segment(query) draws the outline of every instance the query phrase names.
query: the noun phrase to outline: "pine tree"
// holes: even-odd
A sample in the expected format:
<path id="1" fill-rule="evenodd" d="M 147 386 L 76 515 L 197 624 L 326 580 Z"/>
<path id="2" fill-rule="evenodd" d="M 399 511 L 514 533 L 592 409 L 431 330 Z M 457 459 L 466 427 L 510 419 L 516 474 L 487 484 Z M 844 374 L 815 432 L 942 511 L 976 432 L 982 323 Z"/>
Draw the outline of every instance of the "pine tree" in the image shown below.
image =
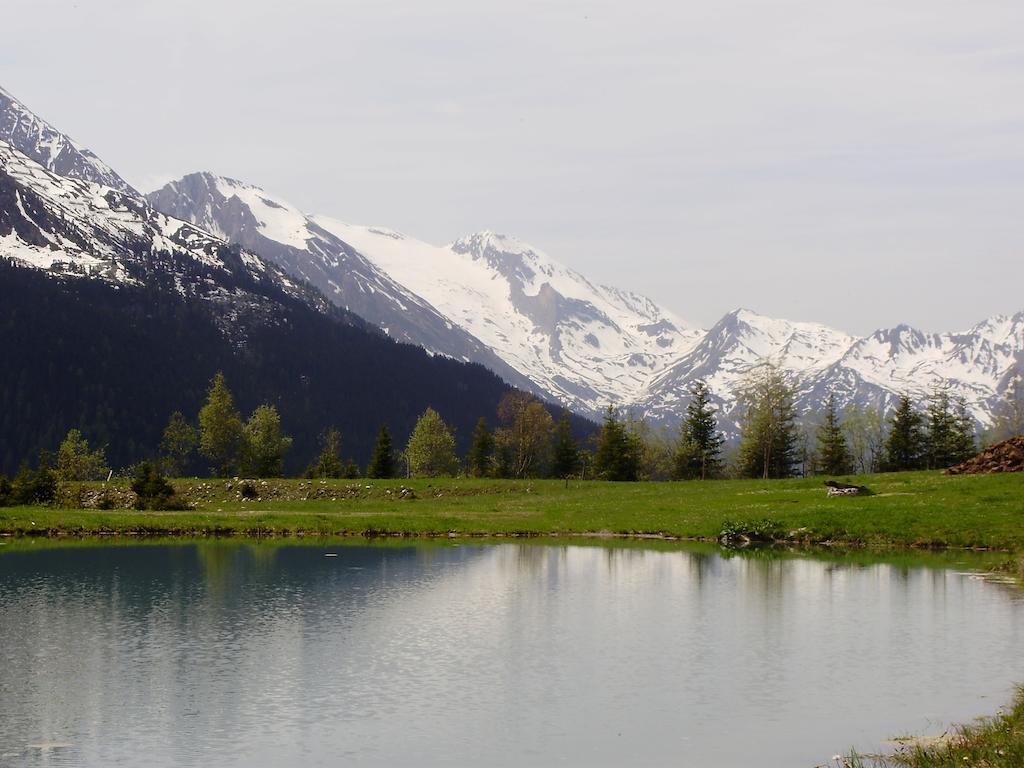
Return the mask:
<path id="1" fill-rule="evenodd" d="M 628 432 L 624 424 L 619 418 L 617 410 L 609 405 L 599 437 L 597 449 L 594 456 L 594 473 L 599 478 L 612 481 L 638 481 L 641 458 L 641 447 L 638 439 Z"/>
<path id="2" fill-rule="evenodd" d="M 41 451 L 36 471 L 32 470 L 27 462 L 23 462 L 11 485 L 10 500 L 17 505 L 47 504 L 55 499 L 57 487 L 57 477 L 51 466 L 51 458 L 49 453 Z"/>
<path id="3" fill-rule="evenodd" d="M 386 479 L 394 477 L 395 471 L 395 462 L 391 437 L 386 424 L 380 430 L 367 472 L 367 477 L 373 479 Z"/>
<path id="4" fill-rule="evenodd" d="M 752 369 L 748 375 L 740 395 L 740 401 L 745 410 L 740 426 L 742 435 L 738 458 L 741 474 L 748 477 L 773 478 L 791 477 L 795 473 L 798 462 L 799 436 L 797 427 L 793 388 L 783 372 L 767 361 Z"/>
<path id="5" fill-rule="evenodd" d="M 577 472 L 579 461 L 579 448 L 572 435 L 568 412 L 563 410 L 555 429 L 554 447 L 552 452 L 551 475 L 557 478 L 568 478 Z"/>
<path id="6" fill-rule="evenodd" d="M 255 410 L 244 428 L 243 455 L 243 472 L 256 477 L 280 477 L 283 473 L 283 457 L 292 444 L 291 438 L 283 436 L 279 414 L 274 406 L 265 404 Z"/>
<path id="7" fill-rule="evenodd" d="M 181 509 L 183 506 L 176 496 L 174 488 L 161 473 L 158 465 L 144 460 L 138 467 L 130 487 L 136 494 L 135 508 L 139 510 L 162 510 Z"/>
<path id="8" fill-rule="evenodd" d="M 724 439 L 717 429 L 717 423 L 711 401 L 711 391 L 704 380 L 699 380 L 694 383 L 674 458 L 673 479 L 688 479 L 695 478 L 704 479 L 715 476 L 721 469 L 721 452 Z"/>
<path id="9" fill-rule="evenodd" d="M 234 407 L 233 397 L 226 384 L 225 378 L 222 372 L 218 372 L 212 380 L 206 402 L 199 414 L 200 436 L 199 445 L 201 454 L 212 462 L 212 469 L 217 476 L 227 477 L 239 466 L 244 437 L 244 427 L 240 415 Z"/>
<path id="10" fill-rule="evenodd" d="M 198 431 L 188 423 L 180 411 L 176 411 L 171 415 L 170 420 L 163 433 L 160 449 L 162 466 L 165 472 L 173 477 L 181 475 L 189 465 L 199 441 Z"/>
<path id="11" fill-rule="evenodd" d="M 342 478 L 345 469 L 341 462 L 340 456 L 342 439 L 339 429 L 332 427 L 325 430 L 320 436 L 321 451 L 316 461 L 306 472 L 307 477 L 316 478 Z"/>
<path id="12" fill-rule="evenodd" d="M 414 477 L 426 477 L 453 476 L 458 470 L 458 461 L 455 454 L 455 442 L 452 433 L 439 414 L 431 408 L 427 408 L 417 422 L 407 444 L 406 453 L 410 475 Z"/>
<path id="13" fill-rule="evenodd" d="M 818 469 L 825 474 L 838 475 L 848 474 L 852 468 L 852 459 L 844 433 L 838 421 L 834 395 L 830 394 L 828 398 L 824 422 L 820 425 L 816 433 L 816 438 L 818 445 Z"/>
<path id="14" fill-rule="evenodd" d="M 467 456 L 468 468 L 471 476 L 479 478 L 488 476 L 492 471 L 492 461 L 494 456 L 495 444 L 494 436 L 490 432 L 486 418 L 481 416 L 474 429 L 470 450 Z"/>
<path id="15" fill-rule="evenodd" d="M 899 403 L 890 420 L 890 431 L 885 443 L 883 467 L 886 471 L 899 471 L 920 469 L 923 465 L 925 450 L 925 439 L 922 431 L 923 417 L 916 410 L 908 394 L 902 394 Z"/>

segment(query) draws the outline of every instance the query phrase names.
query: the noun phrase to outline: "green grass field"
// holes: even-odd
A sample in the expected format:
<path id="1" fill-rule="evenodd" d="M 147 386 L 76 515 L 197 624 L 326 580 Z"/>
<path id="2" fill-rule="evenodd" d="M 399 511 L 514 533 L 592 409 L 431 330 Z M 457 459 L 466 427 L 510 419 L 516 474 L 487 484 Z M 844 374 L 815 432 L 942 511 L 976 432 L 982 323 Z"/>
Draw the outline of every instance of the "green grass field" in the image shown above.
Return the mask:
<path id="1" fill-rule="evenodd" d="M 291 535 L 543 535 L 596 534 L 653 535 L 713 541 L 725 528 L 760 538 L 797 543 L 826 543 L 876 547 L 902 546 L 982 548 L 1024 552 L 1024 475 L 948 476 L 934 471 L 863 476 L 851 480 L 869 486 L 874 496 L 828 499 L 820 478 L 773 481 L 740 480 L 668 483 L 629 483 L 447 479 L 423 480 L 279 480 L 250 482 L 259 498 L 242 498 L 237 480 L 176 480 L 173 485 L 193 508 L 182 512 L 74 509 L 80 491 L 95 491 L 103 484 L 74 485 L 60 489 L 60 506 L 0 508 L 0 533 L 17 535 L 112 534 L 286 536 Z M 124 482 L 114 487 L 124 495 Z M 403 497 L 402 487 L 413 491 Z"/>

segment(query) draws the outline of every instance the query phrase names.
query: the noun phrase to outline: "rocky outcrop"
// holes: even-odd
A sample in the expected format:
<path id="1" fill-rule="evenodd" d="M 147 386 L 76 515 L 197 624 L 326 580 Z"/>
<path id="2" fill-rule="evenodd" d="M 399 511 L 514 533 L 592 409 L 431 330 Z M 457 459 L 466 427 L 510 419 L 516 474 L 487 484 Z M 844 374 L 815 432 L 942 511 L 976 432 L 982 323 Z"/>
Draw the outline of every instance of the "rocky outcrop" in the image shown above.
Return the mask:
<path id="1" fill-rule="evenodd" d="M 1024 436 L 1018 436 L 986 448 L 973 458 L 946 470 L 946 474 L 981 474 L 1011 472 L 1024 472 Z"/>

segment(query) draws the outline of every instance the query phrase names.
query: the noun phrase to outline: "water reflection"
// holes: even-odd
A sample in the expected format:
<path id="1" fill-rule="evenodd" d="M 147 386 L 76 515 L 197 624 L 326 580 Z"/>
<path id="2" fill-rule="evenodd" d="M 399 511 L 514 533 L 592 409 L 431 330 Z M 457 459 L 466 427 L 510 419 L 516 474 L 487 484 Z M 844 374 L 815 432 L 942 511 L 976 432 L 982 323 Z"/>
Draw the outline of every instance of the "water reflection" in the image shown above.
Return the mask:
<path id="1" fill-rule="evenodd" d="M 706 548 L 656 549 L 524 544 L 444 546 L 289 546 L 213 542 L 196 545 L 61 549 L 4 553 L 0 563 L 0 765 L 338 764 L 377 765 L 812 765 L 853 744 L 868 749 L 892 734 L 993 711 L 1010 696 L 1011 683 L 1024 678 L 1018 651 L 1024 630 L 1024 607 L 1015 591 L 926 565 L 785 557 L 770 553 L 727 554 Z"/>

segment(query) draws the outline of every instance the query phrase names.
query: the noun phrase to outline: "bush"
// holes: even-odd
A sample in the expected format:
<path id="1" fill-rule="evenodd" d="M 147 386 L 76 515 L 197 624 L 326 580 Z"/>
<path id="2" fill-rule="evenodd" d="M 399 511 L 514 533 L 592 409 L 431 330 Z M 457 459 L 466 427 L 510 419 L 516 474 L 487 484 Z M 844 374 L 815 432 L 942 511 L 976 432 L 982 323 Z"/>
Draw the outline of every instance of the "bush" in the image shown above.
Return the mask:
<path id="1" fill-rule="evenodd" d="M 31 470 L 28 464 L 24 463 L 12 483 L 9 496 L 11 504 L 20 505 L 47 504 L 53 501 L 56 495 L 57 487 L 57 479 L 50 465 L 49 456 L 44 453 L 40 457 L 38 466 L 36 470 Z"/>
<path id="2" fill-rule="evenodd" d="M 162 474 L 157 465 L 147 461 L 140 463 L 131 487 L 137 496 L 135 508 L 141 510 L 172 510 L 185 508 L 181 501 L 177 498 L 173 487 Z"/>
<path id="3" fill-rule="evenodd" d="M 7 506 L 12 503 L 12 487 L 10 482 L 5 475 L 0 475 L 0 507 Z"/>

